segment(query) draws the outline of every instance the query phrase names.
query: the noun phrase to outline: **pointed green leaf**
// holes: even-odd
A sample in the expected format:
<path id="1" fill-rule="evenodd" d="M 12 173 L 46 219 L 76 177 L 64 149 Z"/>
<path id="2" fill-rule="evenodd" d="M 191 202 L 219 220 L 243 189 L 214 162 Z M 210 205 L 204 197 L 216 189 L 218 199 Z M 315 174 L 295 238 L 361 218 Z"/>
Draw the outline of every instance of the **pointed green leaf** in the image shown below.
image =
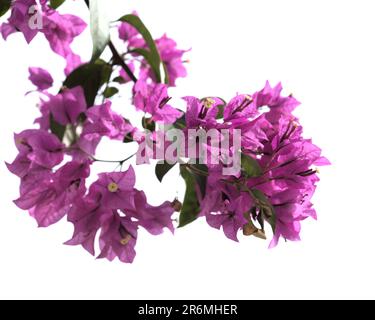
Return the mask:
<path id="1" fill-rule="evenodd" d="M 112 71 L 112 67 L 108 64 L 101 60 L 97 60 L 95 63 L 91 63 L 85 64 L 74 70 L 67 78 L 63 85 L 69 88 L 73 88 L 77 86 L 82 86 L 84 90 L 87 104 L 90 107 L 94 105 L 96 97 L 100 88 L 106 83 L 108 82 Z"/>
<path id="2" fill-rule="evenodd" d="M 184 112 L 183 115 L 181 118 L 177 119 L 175 123 L 174 122 L 174 127 L 178 129 L 182 129 L 186 128 L 186 116 Z"/>
<path id="3" fill-rule="evenodd" d="M 65 134 L 66 130 L 66 126 L 59 124 L 53 117 L 51 113 L 50 115 L 50 129 L 52 133 L 58 137 L 60 141 L 63 141 Z"/>
<path id="4" fill-rule="evenodd" d="M 245 174 L 246 176 L 250 178 L 253 177 L 258 177 L 262 175 L 263 173 L 262 169 L 259 164 L 257 160 L 247 155 L 242 153 L 241 156 L 241 162 L 242 170 Z"/>
<path id="5" fill-rule="evenodd" d="M 260 204 L 260 211 L 262 216 L 271 226 L 274 233 L 275 233 L 276 227 L 276 223 L 277 219 L 276 218 L 276 214 L 275 210 L 273 206 L 270 202 L 268 197 L 261 191 L 257 189 L 253 189 L 252 192 L 253 196 L 255 196 L 258 200 Z"/>
<path id="6" fill-rule="evenodd" d="M 162 62 L 156 45 L 151 34 L 139 17 L 135 15 L 130 14 L 122 17 L 117 21 L 125 22 L 133 26 L 142 36 L 148 46 L 148 50 L 142 49 L 135 49 L 134 51 L 143 56 L 150 65 L 155 75 L 157 82 L 161 83 L 162 81 L 161 72 Z"/>
<path id="7" fill-rule="evenodd" d="M 13 1 L 10 0 L 0 0 L 0 17 L 7 13 L 11 6 L 11 2 Z"/>
<path id="8" fill-rule="evenodd" d="M 95 61 L 99 58 L 105 49 L 109 42 L 110 38 L 110 34 L 109 21 L 106 15 L 106 11 L 107 1 L 103 0 L 89 0 L 90 18 L 90 25 L 91 35 L 93 43 L 93 50 L 92 57 L 91 61 Z"/>
<path id="9" fill-rule="evenodd" d="M 117 88 L 113 87 L 110 87 L 106 88 L 103 94 L 104 97 L 106 98 L 110 98 L 117 94 L 120 91 Z"/>
<path id="10" fill-rule="evenodd" d="M 125 83 L 125 79 L 123 77 L 119 76 L 117 77 L 115 77 L 112 81 L 120 84 L 124 84 Z"/>
<path id="11" fill-rule="evenodd" d="M 197 197 L 196 193 L 195 186 L 196 181 L 194 175 L 188 170 L 186 166 L 181 165 L 180 168 L 181 175 L 185 181 L 186 186 L 186 190 L 184 200 L 181 211 L 179 221 L 179 229 L 191 223 L 197 219 L 199 212 L 200 208 Z"/>
<path id="12" fill-rule="evenodd" d="M 170 80 L 170 79 L 166 63 L 162 62 L 163 69 L 164 73 L 164 84 L 169 84 Z"/>
<path id="13" fill-rule="evenodd" d="M 143 117 L 142 120 L 142 127 L 147 130 L 151 132 L 154 132 L 156 129 L 156 125 L 155 121 L 152 120 L 152 118 Z"/>
<path id="14" fill-rule="evenodd" d="M 192 171 L 192 172 L 199 187 L 201 194 L 202 198 L 204 198 L 206 194 L 207 180 L 208 172 L 208 168 L 206 165 L 202 164 L 193 164 L 195 165 L 190 165 L 197 171 Z"/>
<path id="15" fill-rule="evenodd" d="M 157 75 L 159 74 L 160 76 L 157 76 L 158 80 L 158 82 L 160 82 L 161 77 L 159 67 L 160 69 L 160 64 L 158 64 L 158 61 L 154 59 L 154 58 L 150 51 L 141 48 L 137 48 L 130 51 L 131 53 L 135 53 L 141 56 L 145 59 L 152 69 L 155 75 Z"/>
<path id="16" fill-rule="evenodd" d="M 134 142 L 134 140 L 131 134 L 130 133 L 128 134 L 124 137 L 123 143 L 130 143 Z"/>
<path id="17" fill-rule="evenodd" d="M 56 9 L 62 5 L 65 1 L 66 0 L 50 0 L 50 6 L 52 9 Z"/>
<path id="18" fill-rule="evenodd" d="M 162 182 L 165 175 L 177 164 L 170 164 L 166 162 L 160 162 L 156 165 L 155 172 L 157 177 L 160 182 Z"/>
<path id="19" fill-rule="evenodd" d="M 183 203 L 179 221 L 179 228 L 183 227 L 195 221 L 198 217 L 200 211 L 200 207 L 197 194 L 196 188 L 197 184 L 201 193 L 202 198 L 204 198 L 206 193 L 207 181 L 207 177 L 208 169 L 206 165 L 197 164 L 195 165 L 189 165 L 195 169 L 190 169 L 185 165 L 181 165 L 180 168 L 181 175 L 185 181 L 186 185 L 186 191 L 184 201 Z"/>
<path id="20" fill-rule="evenodd" d="M 223 119 L 224 117 L 224 113 L 225 105 L 218 105 L 217 107 L 218 109 L 218 113 L 216 117 L 217 120 Z"/>

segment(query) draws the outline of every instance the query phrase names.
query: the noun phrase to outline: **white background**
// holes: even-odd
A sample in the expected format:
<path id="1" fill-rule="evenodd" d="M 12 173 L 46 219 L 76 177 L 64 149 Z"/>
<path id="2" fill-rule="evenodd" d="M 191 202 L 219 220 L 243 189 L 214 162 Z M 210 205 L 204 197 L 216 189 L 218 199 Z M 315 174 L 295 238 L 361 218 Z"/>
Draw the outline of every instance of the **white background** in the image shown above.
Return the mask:
<path id="1" fill-rule="evenodd" d="M 18 180 L 5 169 L 4 161 L 12 161 L 16 154 L 12 134 L 31 127 L 36 114 L 36 95 L 25 97 L 24 93 L 33 87 L 26 81 L 28 65 L 49 68 L 58 82 L 62 80 L 63 60 L 49 51 L 45 38 L 39 37 L 28 47 L 20 35 L 12 36 L 7 43 L 0 41 L 1 142 L 0 165 L 0 298 L 47 298 L 184 299 L 339 298 L 375 298 L 374 199 L 374 134 L 375 36 L 374 1 L 322 1 L 217 0 L 193 1 L 177 0 L 137 1 L 112 0 L 109 12 L 113 20 L 135 8 L 155 36 L 161 36 L 165 31 L 184 48 L 194 48 L 190 54 L 189 77 L 179 82 L 179 88 L 172 91 L 174 96 L 194 95 L 199 96 L 218 95 L 228 99 L 238 92 L 250 93 L 262 88 L 267 78 L 273 84 L 283 81 L 286 95 L 292 92 L 303 103 L 297 113 L 305 129 L 306 136 L 311 136 L 333 163 L 331 167 L 321 170 L 321 181 L 314 200 L 320 221 L 306 221 L 303 226 L 302 243 L 283 243 L 274 250 L 267 250 L 268 243 L 252 238 L 242 238 L 239 244 L 227 240 L 221 232 L 210 228 L 202 221 L 176 232 L 175 236 L 166 234 L 156 238 L 142 232 L 139 237 L 136 262 L 131 265 L 96 260 L 79 247 L 68 247 L 61 244 L 71 237 L 72 226 L 64 221 L 48 229 L 37 229 L 34 220 L 11 203 L 18 195 Z M 145 189 L 151 202 L 155 204 L 175 197 L 177 184 L 181 198 L 184 190 L 175 173 L 161 186 L 152 175 L 153 168 L 142 167 L 139 171 L 137 186 Z M 92 46 L 87 33 L 74 44 L 88 60 Z M 117 145 L 114 152 L 102 147 L 100 156 L 117 158 L 128 152 L 127 146 Z M 70 2 L 62 8 L 87 18 L 86 8 L 79 2 Z M 120 103 L 123 111 L 130 107 L 126 99 Z M 113 170 L 107 166 L 98 170 Z"/>

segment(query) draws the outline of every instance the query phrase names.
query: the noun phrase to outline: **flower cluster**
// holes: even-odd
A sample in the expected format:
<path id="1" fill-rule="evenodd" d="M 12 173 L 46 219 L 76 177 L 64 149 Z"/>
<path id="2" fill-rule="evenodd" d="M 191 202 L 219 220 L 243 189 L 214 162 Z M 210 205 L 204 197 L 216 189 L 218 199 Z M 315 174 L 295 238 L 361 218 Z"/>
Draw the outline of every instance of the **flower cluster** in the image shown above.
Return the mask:
<path id="1" fill-rule="evenodd" d="M 165 35 L 156 40 L 150 39 L 150 34 L 136 14 L 124 16 L 118 24 L 118 43 L 124 48 L 121 54 L 111 40 L 107 45 L 113 56 L 109 62 L 99 59 L 85 63 L 70 48 L 71 42 L 86 28 L 86 23 L 74 15 L 62 15 L 46 0 L 16 0 L 11 3 L 9 20 L 0 26 L 4 40 L 12 33 L 22 32 L 28 43 L 40 32 L 49 41 L 51 49 L 66 59 L 66 79 L 56 91 L 56 82 L 47 70 L 35 67 L 29 69 L 29 78 L 40 97 L 40 116 L 34 121 L 38 128 L 27 130 L 15 135 L 15 143 L 19 153 L 8 169 L 21 179 L 20 196 L 14 203 L 20 208 L 29 211 L 40 227 L 47 227 L 66 217 L 74 226 L 74 235 L 66 244 L 83 246 L 90 254 L 95 255 L 95 240 L 99 236 L 99 258 L 116 259 L 129 264 L 134 260 L 139 227 L 154 235 L 160 235 L 165 228 L 174 233 L 177 220 L 180 228 L 203 216 L 211 227 L 222 230 L 229 239 L 237 241 L 239 230 L 245 235 L 266 239 L 266 222 L 272 227 L 273 237 L 270 246 L 276 246 L 281 237 L 287 240 L 299 240 L 301 221 L 309 217 L 317 218 L 311 200 L 319 180 L 317 166 L 329 164 L 328 160 L 321 156 L 321 150 L 303 136 L 303 130 L 293 111 L 300 103 L 292 96 L 283 96 L 281 84 L 271 88 L 269 83 L 259 92 L 238 95 L 228 102 L 216 97 L 184 97 L 186 111 L 173 107 L 174 101 L 167 91 L 176 85 L 179 79 L 187 76 L 184 57 L 187 51 L 179 49 L 175 41 Z M 161 180 L 174 165 L 179 165 L 181 175 L 186 184 L 185 199 L 166 201 L 158 206 L 149 205 L 145 192 L 135 189 L 136 175 L 132 166 L 123 167 L 129 158 L 119 161 L 104 161 L 96 159 L 96 150 L 103 137 L 128 143 L 139 143 L 137 158 L 145 151 L 153 159 L 167 160 L 156 165 L 156 176 Z M 118 91 L 127 88 L 132 91 L 132 104 L 135 109 L 145 114 L 141 125 L 137 125 L 113 110 L 111 101 Z M 95 182 L 87 186 L 91 166 L 100 161 L 119 164 L 114 171 L 100 174 Z M 174 130 L 180 130 L 184 139 L 177 143 L 179 147 L 172 164 L 165 148 L 177 144 L 168 138 Z M 28 22 L 31 5 L 39 8 L 43 23 L 41 30 L 35 30 Z M 218 136 L 205 141 L 189 136 L 192 130 L 203 132 L 219 132 Z M 183 156 L 192 143 L 198 141 L 198 145 L 194 145 L 195 154 L 186 161 Z M 240 169 L 227 174 L 225 170 L 238 157 Z M 223 148 L 225 132 L 229 136 L 227 148 Z M 145 138 L 147 132 L 151 137 L 151 143 Z M 178 220 L 173 216 L 180 211 Z M 157 144 L 161 136 L 163 144 Z M 238 133 L 239 141 L 235 142 Z"/>
<path id="2" fill-rule="evenodd" d="M 213 166 L 208 165 L 208 174 L 206 195 L 200 203 L 202 209 L 201 214 L 205 216 L 209 225 L 218 229 L 222 228 L 226 236 L 233 240 L 238 241 L 237 234 L 240 229 L 247 235 L 256 235 L 264 238 L 264 222 L 268 221 L 274 229 L 274 236 L 270 247 L 276 246 L 280 237 L 294 241 L 299 240 L 300 222 L 308 217 L 317 218 L 316 214 L 310 201 L 319 180 L 316 167 L 329 164 L 328 160 L 321 156 L 321 150 L 302 136 L 302 128 L 297 119 L 292 115 L 292 111 L 300 104 L 293 96 L 281 97 L 282 88 L 280 84 L 273 88 L 267 83 L 264 89 L 251 95 L 240 95 L 231 100 L 226 106 L 224 111 L 223 122 L 217 122 L 217 111 L 214 106 L 203 116 L 193 117 L 191 122 L 187 121 L 188 126 L 226 127 L 231 130 L 236 129 L 241 129 L 243 171 L 240 176 L 230 177 L 223 176 L 217 165 Z M 188 109 L 187 114 L 196 114 L 200 108 L 205 108 L 204 103 L 199 104 L 198 99 L 188 99 Z M 265 107 L 269 108 L 267 112 L 260 111 Z M 248 170 L 247 164 L 253 165 Z M 199 110 L 200 116 L 204 113 Z M 254 222 L 259 223 L 257 227 Z"/>
<path id="3" fill-rule="evenodd" d="M 5 40 L 9 37 L 8 36 L 19 31 L 24 35 L 26 41 L 29 43 L 35 38 L 38 33 L 42 33 L 48 41 L 52 50 L 57 54 L 66 59 L 67 65 L 65 71 L 67 74 L 82 63 L 79 56 L 72 51 L 71 44 L 75 38 L 83 32 L 87 25 L 82 19 L 74 15 L 66 14 L 61 14 L 50 7 L 47 0 L 13 0 L 11 8 L 11 14 L 7 22 L 2 24 L 0 28 L 0 32 Z"/>

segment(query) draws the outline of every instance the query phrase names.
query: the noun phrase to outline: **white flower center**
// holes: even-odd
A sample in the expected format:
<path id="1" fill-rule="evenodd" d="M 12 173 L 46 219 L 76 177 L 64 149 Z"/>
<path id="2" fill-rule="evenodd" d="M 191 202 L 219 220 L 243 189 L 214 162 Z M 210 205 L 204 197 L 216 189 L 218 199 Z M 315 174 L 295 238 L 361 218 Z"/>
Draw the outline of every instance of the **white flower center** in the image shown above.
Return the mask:
<path id="1" fill-rule="evenodd" d="M 112 183 L 108 184 L 108 190 L 112 193 L 116 193 L 118 191 L 119 187 L 115 182 L 110 182 Z"/>
<path id="2" fill-rule="evenodd" d="M 127 234 L 125 238 L 121 239 L 120 243 L 124 246 L 128 244 L 132 238 L 131 235 Z"/>

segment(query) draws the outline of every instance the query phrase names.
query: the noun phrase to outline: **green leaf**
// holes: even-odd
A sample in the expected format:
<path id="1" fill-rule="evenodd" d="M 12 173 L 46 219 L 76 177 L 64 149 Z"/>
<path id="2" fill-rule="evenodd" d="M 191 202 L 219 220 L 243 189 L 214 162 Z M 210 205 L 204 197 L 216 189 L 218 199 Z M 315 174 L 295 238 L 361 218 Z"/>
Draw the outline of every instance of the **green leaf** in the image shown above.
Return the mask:
<path id="1" fill-rule="evenodd" d="M 52 9 L 56 9 L 62 5 L 65 1 L 66 0 L 50 0 L 50 6 Z"/>
<path id="2" fill-rule="evenodd" d="M 156 45 L 151 34 L 139 17 L 135 15 L 130 14 L 122 17 L 117 21 L 125 22 L 133 26 L 142 36 L 148 46 L 149 50 L 143 49 L 134 49 L 134 53 L 135 52 L 143 56 L 150 65 L 155 75 L 157 82 L 161 83 L 162 81 L 161 76 L 161 72 L 162 62 Z"/>
<path id="3" fill-rule="evenodd" d="M 117 94 L 120 91 L 117 88 L 113 87 L 110 87 L 106 88 L 103 94 L 104 97 L 106 98 L 110 98 Z"/>
<path id="4" fill-rule="evenodd" d="M 189 164 L 190 168 L 185 165 L 181 165 L 180 168 L 181 175 L 185 181 L 186 185 L 186 191 L 184 200 L 180 216 L 179 224 L 179 228 L 183 227 L 191 223 L 196 220 L 198 216 L 200 211 L 200 207 L 197 194 L 196 186 L 198 185 L 201 193 L 202 198 L 204 198 L 206 193 L 207 181 L 208 169 L 206 165 L 198 164 Z"/>
<path id="5" fill-rule="evenodd" d="M 177 119 L 175 123 L 174 122 L 174 127 L 178 129 L 182 129 L 186 128 L 186 116 L 184 112 L 183 115 L 181 118 Z"/>
<path id="6" fill-rule="evenodd" d="M 218 113 L 216 117 L 217 120 L 223 119 L 224 117 L 224 113 L 225 105 L 218 105 L 217 107 L 218 109 Z"/>
<path id="7" fill-rule="evenodd" d="M 89 0 L 90 18 L 90 25 L 91 35 L 93 43 L 93 50 L 92 57 L 91 61 L 96 61 L 101 55 L 108 44 L 110 39 L 110 34 L 109 21 L 106 15 L 105 10 L 107 3 L 103 0 Z"/>
<path id="8" fill-rule="evenodd" d="M 193 170 L 192 172 L 200 189 L 200 190 L 202 197 L 203 198 L 204 198 L 206 194 L 207 180 L 208 172 L 208 168 L 206 165 L 202 164 L 195 164 L 190 166 L 197 170 L 195 171 Z"/>
<path id="9" fill-rule="evenodd" d="M 259 201 L 262 205 L 270 205 L 269 199 L 268 198 L 263 192 L 257 189 L 254 189 L 253 188 L 252 193 Z"/>
<path id="10" fill-rule="evenodd" d="M 100 88 L 101 88 L 103 84 L 108 83 L 112 71 L 112 67 L 108 64 L 101 60 L 97 60 L 95 63 L 91 63 L 85 64 L 74 70 L 67 78 L 63 85 L 69 88 L 73 88 L 77 86 L 82 86 L 84 90 L 87 104 L 90 107 L 94 105 L 96 97 Z"/>
<path id="11" fill-rule="evenodd" d="M 258 161 L 251 157 L 247 155 L 242 153 L 241 156 L 241 163 L 242 169 L 245 174 L 248 178 L 254 177 L 258 177 L 262 175 L 263 173 L 263 171 L 258 162 Z"/>
<path id="12" fill-rule="evenodd" d="M 13 1 L 10 0 L 0 0 L 0 17 L 7 13 L 11 6 L 11 2 Z"/>
<path id="13" fill-rule="evenodd" d="M 156 175 L 159 181 L 162 182 L 165 176 L 176 164 L 177 163 L 171 164 L 162 161 L 157 164 L 155 170 Z"/>
<path id="14" fill-rule="evenodd" d="M 142 120 L 142 126 L 143 128 L 152 132 L 154 132 L 156 129 L 156 124 L 152 119 L 152 118 L 143 117 Z"/>
<path id="15" fill-rule="evenodd" d="M 66 126 L 59 124 L 53 117 L 51 113 L 50 115 L 50 129 L 52 133 L 58 137 L 60 141 L 63 141 L 65 134 L 66 130 Z"/>
<path id="16" fill-rule="evenodd" d="M 124 137 L 123 143 L 130 143 L 134 142 L 134 140 L 130 133 L 128 134 Z"/>
<path id="17" fill-rule="evenodd" d="M 161 80 L 160 63 L 148 50 L 140 48 L 138 48 L 133 50 L 130 52 L 136 53 L 144 57 L 144 58 L 150 66 L 156 78 L 156 81 L 159 83 L 163 82 Z"/>
<path id="18" fill-rule="evenodd" d="M 150 51 L 141 48 L 138 48 L 131 50 L 130 53 L 135 53 L 142 56 L 147 62 L 151 67 L 155 75 L 159 74 L 158 78 L 158 82 L 161 82 L 161 76 L 159 68 L 160 68 L 160 64 L 158 64 L 157 60 L 156 62 Z"/>
<path id="19" fill-rule="evenodd" d="M 197 219 L 200 209 L 200 208 L 195 188 L 196 181 L 194 175 L 188 170 L 186 166 L 181 165 L 180 168 L 181 175 L 185 181 L 186 185 L 186 192 L 179 219 L 179 229 L 191 223 Z"/>
<path id="20" fill-rule="evenodd" d="M 261 191 L 257 189 L 254 189 L 250 192 L 256 197 L 260 203 L 260 210 L 261 214 L 264 218 L 271 226 L 274 233 L 275 233 L 276 227 L 276 223 L 277 219 L 276 218 L 276 214 L 275 210 L 273 206 L 270 202 L 268 197 Z"/>
<path id="21" fill-rule="evenodd" d="M 125 79 L 123 77 L 119 76 L 117 77 L 115 77 L 112 81 L 120 84 L 124 84 L 125 83 Z"/>
<path id="22" fill-rule="evenodd" d="M 164 72 L 164 82 L 165 84 L 169 84 L 170 79 L 166 63 L 162 62 L 162 64 Z"/>
<path id="23" fill-rule="evenodd" d="M 271 207 L 265 207 L 261 208 L 261 214 L 264 218 L 271 226 L 274 234 L 275 234 L 276 230 L 276 223 L 277 219 L 276 218 L 276 214 L 274 209 L 273 206 L 269 206 Z"/>

